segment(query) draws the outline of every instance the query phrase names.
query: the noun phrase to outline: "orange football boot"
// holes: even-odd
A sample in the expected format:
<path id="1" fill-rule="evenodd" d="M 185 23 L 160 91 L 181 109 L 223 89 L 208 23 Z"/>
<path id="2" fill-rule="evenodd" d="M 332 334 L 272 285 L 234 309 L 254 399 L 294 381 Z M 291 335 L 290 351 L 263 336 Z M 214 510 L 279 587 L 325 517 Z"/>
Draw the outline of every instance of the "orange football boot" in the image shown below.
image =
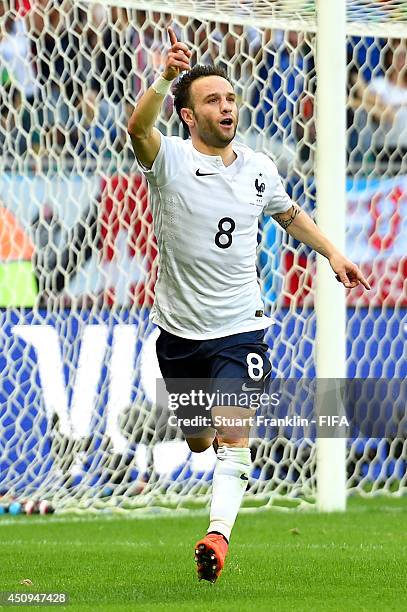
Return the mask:
<path id="1" fill-rule="evenodd" d="M 208 533 L 202 540 L 198 541 L 195 547 L 195 560 L 197 564 L 197 572 L 199 580 L 206 580 L 214 583 L 220 575 L 224 566 L 225 558 L 228 551 L 228 544 L 223 535 L 215 533 Z"/>

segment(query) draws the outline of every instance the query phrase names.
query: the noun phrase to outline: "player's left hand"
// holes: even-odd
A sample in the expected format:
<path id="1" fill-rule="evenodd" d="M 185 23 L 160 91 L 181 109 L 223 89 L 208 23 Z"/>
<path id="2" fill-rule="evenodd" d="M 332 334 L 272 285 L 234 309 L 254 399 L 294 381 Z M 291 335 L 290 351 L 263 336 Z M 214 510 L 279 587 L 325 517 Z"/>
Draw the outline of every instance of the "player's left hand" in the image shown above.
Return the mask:
<path id="1" fill-rule="evenodd" d="M 345 288 L 350 289 L 354 288 L 360 284 L 362 284 L 367 290 L 371 289 L 370 285 L 356 264 L 355 264 L 342 255 L 337 253 L 329 258 L 329 262 L 336 276 L 336 279 L 343 284 Z"/>

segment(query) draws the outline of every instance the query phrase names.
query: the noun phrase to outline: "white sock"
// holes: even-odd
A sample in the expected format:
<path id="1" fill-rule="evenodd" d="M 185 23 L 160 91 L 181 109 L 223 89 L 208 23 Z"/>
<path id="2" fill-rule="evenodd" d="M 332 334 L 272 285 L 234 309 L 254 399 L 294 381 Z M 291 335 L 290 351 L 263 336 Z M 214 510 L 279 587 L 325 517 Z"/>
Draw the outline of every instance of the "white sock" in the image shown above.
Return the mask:
<path id="1" fill-rule="evenodd" d="M 210 522 L 208 532 L 219 532 L 229 541 L 231 531 L 236 519 L 248 481 L 251 462 L 250 449 L 221 446 L 217 452 L 217 460 L 214 473 L 213 480 L 212 498 L 210 512 Z"/>

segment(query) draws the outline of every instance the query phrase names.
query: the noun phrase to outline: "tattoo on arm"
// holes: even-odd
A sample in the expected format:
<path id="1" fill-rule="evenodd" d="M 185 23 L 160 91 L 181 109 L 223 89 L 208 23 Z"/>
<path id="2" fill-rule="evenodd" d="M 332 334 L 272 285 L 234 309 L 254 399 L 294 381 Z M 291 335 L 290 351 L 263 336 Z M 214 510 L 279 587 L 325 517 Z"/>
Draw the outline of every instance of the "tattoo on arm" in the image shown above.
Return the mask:
<path id="1" fill-rule="evenodd" d="M 294 205 L 286 212 L 273 215 L 273 217 L 285 231 L 295 219 L 301 211 L 300 207 L 296 204 L 292 204 Z"/>

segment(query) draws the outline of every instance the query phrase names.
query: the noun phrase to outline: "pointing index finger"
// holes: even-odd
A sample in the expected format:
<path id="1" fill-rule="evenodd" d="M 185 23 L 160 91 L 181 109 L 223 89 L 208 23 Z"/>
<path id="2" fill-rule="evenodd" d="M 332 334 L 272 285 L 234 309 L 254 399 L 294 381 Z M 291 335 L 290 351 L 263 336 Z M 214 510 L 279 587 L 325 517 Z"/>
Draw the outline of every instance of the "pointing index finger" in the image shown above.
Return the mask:
<path id="1" fill-rule="evenodd" d="M 167 28 L 167 29 L 170 40 L 170 42 L 172 46 L 176 44 L 178 42 L 177 39 L 177 38 L 172 28 L 170 27 Z"/>
<path id="2" fill-rule="evenodd" d="M 358 279 L 363 286 L 368 290 L 372 289 L 369 283 L 365 277 L 364 277 L 362 273 L 359 273 L 358 278 Z"/>

